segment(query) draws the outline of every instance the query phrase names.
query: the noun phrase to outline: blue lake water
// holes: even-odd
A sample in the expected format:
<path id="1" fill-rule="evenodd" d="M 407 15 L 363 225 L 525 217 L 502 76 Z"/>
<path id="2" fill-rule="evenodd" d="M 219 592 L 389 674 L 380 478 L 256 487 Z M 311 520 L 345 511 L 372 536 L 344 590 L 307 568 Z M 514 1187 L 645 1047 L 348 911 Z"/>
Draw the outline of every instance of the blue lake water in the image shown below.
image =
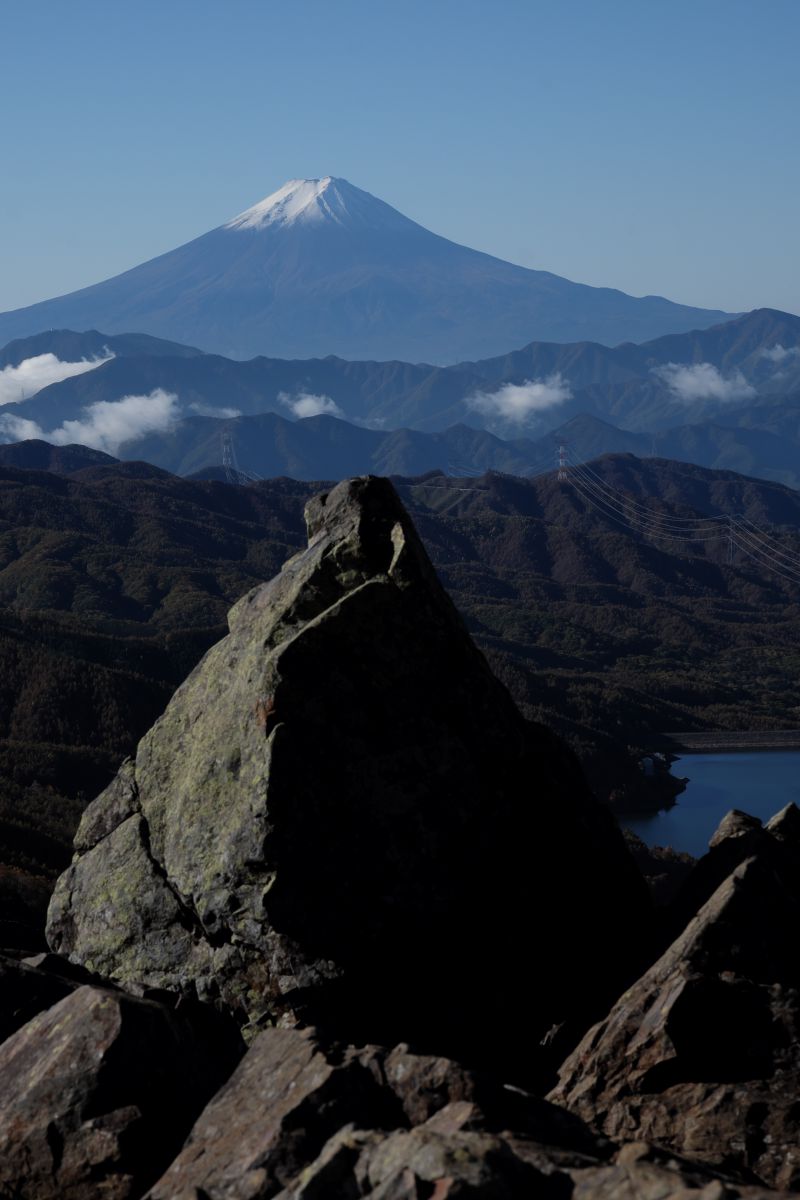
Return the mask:
<path id="1" fill-rule="evenodd" d="M 689 778 L 686 788 L 669 811 L 621 819 L 621 824 L 631 829 L 648 845 L 668 846 L 699 856 L 707 850 L 709 840 L 723 816 L 732 808 L 741 809 L 765 821 L 791 801 L 800 804 L 800 751 L 752 752 L 684 755 L 672 764 L 672 775 Z"/>

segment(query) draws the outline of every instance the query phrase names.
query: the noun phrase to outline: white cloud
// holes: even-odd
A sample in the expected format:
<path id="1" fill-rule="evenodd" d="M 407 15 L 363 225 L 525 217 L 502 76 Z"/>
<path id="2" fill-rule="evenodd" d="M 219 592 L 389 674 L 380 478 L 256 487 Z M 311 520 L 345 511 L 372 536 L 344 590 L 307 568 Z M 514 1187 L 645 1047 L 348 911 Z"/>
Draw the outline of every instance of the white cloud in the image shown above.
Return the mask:
<path id="1" fill-rule="evenodd" d="M 56 445 L 78 443 L 116 455 L 123 442 L 152 433 L 165 432 L 181 417 L 177 395 L 156 389 L 147 395 L 131 395 L 114 402 L 100 401 L 87 406 L 83 411 L 80 419 L 64 421 L 61 426 L 46 432 L 34 422 L 9 414 L 0 415 L 0 437 L 11 441 L 32 438 L 40 438 Z"/>
<path id="2" fill-rule="evenodd" d="M 54 353 L 47 353 L 26 359 L 17 366 L 10 366 L 0 369 L 0 406 L 19 402 L 30 398 L 44 387 L 70 377 L 91 371 L 114 357 L 111 353 L 90 360 L 86 359 L 74 362 L 60 361 Z"/>
<path id="3" fill-rule="evenodd" d="M 296 418 L 305 418 L 325 414 L 340 417 L 345 417 L 345 413 L 331 397 L 323 394 L 301 393 L 292 395 L 281 391 L 278 396 L 279 402 L 289 409 Z"/>
<path id="4" fill-rule="evenodd" d="M 485 415 L 499 418 L 513 424 L 523 424 L 531 415 L 562 404 L 572 396 L 571 388 L 558 372 L 542 380 L 530 380 L 518 385 L 509 383 L 494 392 L 477 392 L 468 397 L 466 402 L 469 407 Z"/>
<path id="5" fill-rule="evenodd" d="M 692 364 L 669 363 L 659 367 L 652 368 L 652 373 L 664 381 L 675 398 L 684 403 L 689 403 L 705 399 L 726 403 L 745 400 L 755 397 L 756 391 L 746 380 L 741 371 L 737 370 L 728 376 L 723 376 L 716 366 L 707 362 Z"/>
<path id="6" fill-rule="evenodd" d="M 242 415 L 241 410 L 231 407 L 222 407 L 216 406 L 202 402 L 193 402 L 188 407 L 188 411 L 194 414 L 209 417 L 230 419 L 238 417 Z"/>
<path id="7" fill-rule="evenodd" d="M 776 364 L 783 362 L 788 358 L 793 357 L 800 356 L 800 347 L 796 346 L 794 347 L 784 348 L 779 342 L 772 347 L 762 349 L 759 356 Z"/>
<path id="8" fill-rule="evenodd" d="M 36 422 L 10 414 L 3 414 L 0 418 L 0 442 L 12 442 L 33 439 L 44 439 L 44 434 L 41 428 Z"/>

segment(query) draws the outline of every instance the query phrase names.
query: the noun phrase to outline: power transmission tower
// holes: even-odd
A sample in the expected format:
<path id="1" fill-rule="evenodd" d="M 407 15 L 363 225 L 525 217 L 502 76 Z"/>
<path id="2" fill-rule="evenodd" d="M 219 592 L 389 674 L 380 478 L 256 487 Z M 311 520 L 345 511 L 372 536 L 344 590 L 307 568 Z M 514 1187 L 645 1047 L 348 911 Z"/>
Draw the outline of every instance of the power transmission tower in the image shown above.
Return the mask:
<path id="1" fill-rule="evenodd" d="M 221 435 L 222 453 L 222 465 L 225 472 L 227 482 L 231 484 L 240 484 L 243 480 L 242 472 L 239 467 L 231 434 L 227 431 L 223 431 Z"/>
<path id="2" fill-rule="evenodd" d="M 566 453 L 567 455 L 567 443 L 562 440 L 558 446 L 558 466 L 557 481 L 568 481 Z"/>
<path id="3" fill-rule="evenodd" d="M 236 456 L 233 439 L 230 432 L 223 431 L 221 435 L 222 463 L 227 482 L 236 485 L 244 485 L 258 481 L 263 478 L 255 472 L 241 469 Z"/>

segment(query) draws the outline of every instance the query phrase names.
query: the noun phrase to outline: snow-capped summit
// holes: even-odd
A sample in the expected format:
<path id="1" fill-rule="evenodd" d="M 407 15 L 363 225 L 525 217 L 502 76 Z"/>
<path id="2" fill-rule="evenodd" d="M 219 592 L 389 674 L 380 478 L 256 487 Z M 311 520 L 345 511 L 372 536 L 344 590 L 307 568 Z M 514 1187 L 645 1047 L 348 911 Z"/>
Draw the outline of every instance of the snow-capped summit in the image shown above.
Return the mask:
<path id="1" fill-rule="evenodd" d="M 222 228 L 233 230 L 262 230 L 272 227 L 287 227 L 298 224 L 319 224 L 358 225 L 387 230 L 416 226 L 413 222 L 374 196 L 354 186 L 344 179 L 328 176 L 321 178 L 289 180 L 279 189 L 227 222 Z"/>

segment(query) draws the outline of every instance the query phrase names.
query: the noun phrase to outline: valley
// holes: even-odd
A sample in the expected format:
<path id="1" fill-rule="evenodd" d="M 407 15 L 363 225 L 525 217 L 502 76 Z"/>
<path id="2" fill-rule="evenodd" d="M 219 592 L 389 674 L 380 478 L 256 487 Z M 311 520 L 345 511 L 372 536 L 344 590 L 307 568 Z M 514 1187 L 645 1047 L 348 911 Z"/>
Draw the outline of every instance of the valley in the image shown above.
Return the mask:
<path id="1" fill-rule="evenodd" d="M 598 794 L 619 810 L 660 806 L 675 794 L 669 777 L 645 775 L 639 760 L 657 749 L 670 754 L 669 731 L 795 729 L 799 722 L 795 683 L 800 654 L 797 589 L 790 580 L 741 554 L 729 565 L 725 542 L 695 543 L 655 541 L 589 502 L 578 488 L 551 475 L 531 481 L 492 473 L 476 479 L 395 477 L 395 486 L 413 519 L 441 578 L 495 672 L 527 716 L 560 732 L 578 753 Z M 226 613 L 235 599 L 270 575 L 303 544 L 302 506 L 322 485 L 282 479 L 237 488 L 223 482 L 182 480 L 149 465 L 98 459 L 97 452 L 55 450 L 60 457 L 39 461 L 52 470 L 0 467 L 0 647 L 5 685 L 0 694 L 0 768 L 4 862 L 45 880 L 63 865 L 79 813 L 152 722 L 195 662 L 224 633 Z M 778 532 L 787 554 L 800 552 L 800 496 L 784 487 L 660 461 L 612 455 L 593 464 L 605 485 L 634 498 L 664 521 L 744 512 Z"/>

